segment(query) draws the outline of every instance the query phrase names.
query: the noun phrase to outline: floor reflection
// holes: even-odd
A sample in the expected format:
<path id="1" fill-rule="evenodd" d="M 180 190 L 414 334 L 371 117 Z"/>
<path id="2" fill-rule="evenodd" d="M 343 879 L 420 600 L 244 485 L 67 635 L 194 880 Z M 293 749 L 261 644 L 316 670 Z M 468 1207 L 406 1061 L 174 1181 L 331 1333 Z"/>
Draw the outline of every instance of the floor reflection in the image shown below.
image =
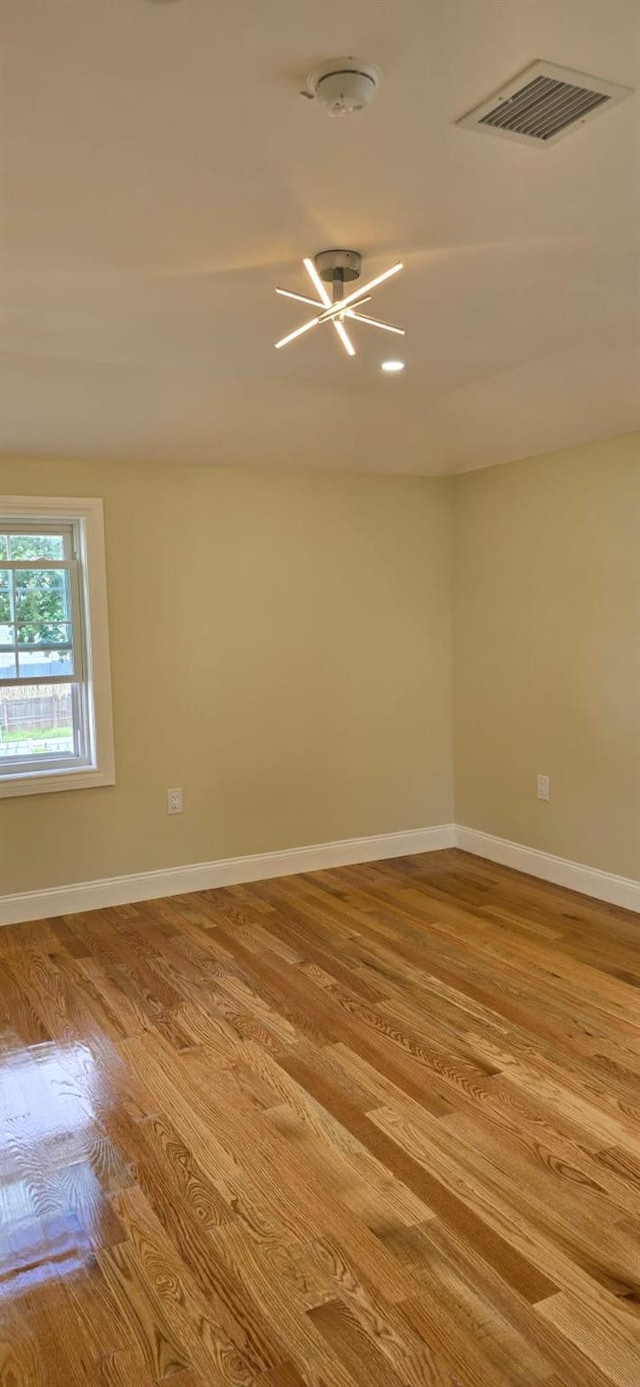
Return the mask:
<path id="1" fill-rule="evenodd" d="M 95 1247 L 100 1245 L 103 1220 L 110 1218 L 110 1209 L 94 1165 L 102 1137 L 95 1115 L 93 1098 L 98 1080 L 95 1063 L 87 1045 L 42 1044 L 15 1050 L 0 1063 L 0 1297 L 19 1294 L 46 1279 L 70 1274 L 84 1265 Z"/>

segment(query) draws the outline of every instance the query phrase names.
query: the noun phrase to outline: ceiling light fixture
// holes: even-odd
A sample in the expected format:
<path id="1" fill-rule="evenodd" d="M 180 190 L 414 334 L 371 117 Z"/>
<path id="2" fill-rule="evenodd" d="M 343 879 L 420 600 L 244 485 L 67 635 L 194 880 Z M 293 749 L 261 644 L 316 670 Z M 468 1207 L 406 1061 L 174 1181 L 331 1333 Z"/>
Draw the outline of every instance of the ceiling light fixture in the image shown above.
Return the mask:
<path id="1" fill-rule="evenodd" d="M 397 373 L 403 371 L 405 368 L 405 362 L 398 360 L 388 360 L 381 363 L 381 369 L 387 373 Z"/>
<path id="2" fill-rule="evenodd" d="M 404 330 L 362 314 L 357 310 L 371 298 L 371 291 L 404 268 L 401 261 L 355 290 L 344 296 L 344 285 L 360 278 L 361 256 L 358 252 L 346 250 L 331 250 L 317 254 L 313 260 L 307 258 L 302 262 L 320 299 L 315 300 L 278 287 L 276 293 L 310 304 L 322 311 L 274 344 L 278 350 L 319 324 L 331 322 L 347 353 L 352 357 L 356 353 L 345 327 L 345 319 L 360 322 L 404 336 Z M 328 292 L 326 284 L 332 285 L 332 297 Z"/>

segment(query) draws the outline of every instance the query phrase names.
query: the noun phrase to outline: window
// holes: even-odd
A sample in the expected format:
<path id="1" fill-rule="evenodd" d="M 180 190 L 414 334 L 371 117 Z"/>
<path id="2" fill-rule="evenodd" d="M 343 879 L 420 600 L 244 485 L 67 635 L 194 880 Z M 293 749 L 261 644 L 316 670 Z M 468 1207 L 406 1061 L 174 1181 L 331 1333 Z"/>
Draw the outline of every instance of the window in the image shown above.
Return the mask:
<path id="1" fill-rule="evenodd" d="M 114 783 L 102 504 L 99 500 L 0 498 L 0 796 L 14 795 Z"/>

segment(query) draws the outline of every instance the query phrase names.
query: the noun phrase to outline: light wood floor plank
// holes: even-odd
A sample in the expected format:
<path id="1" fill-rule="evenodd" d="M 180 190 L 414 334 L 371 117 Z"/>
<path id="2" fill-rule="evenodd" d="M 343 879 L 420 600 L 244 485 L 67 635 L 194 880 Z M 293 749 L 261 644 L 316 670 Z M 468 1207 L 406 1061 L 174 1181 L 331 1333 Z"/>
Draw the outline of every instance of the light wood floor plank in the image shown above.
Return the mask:
<path id="1" fill-rule="evenodd" d="M 0 932 L 0 1387 L 474 1387 L 639 1387 L 640 1365 L 640 924 L 635 916 L 453 850 L 229 888 L 11 927 Z"/>

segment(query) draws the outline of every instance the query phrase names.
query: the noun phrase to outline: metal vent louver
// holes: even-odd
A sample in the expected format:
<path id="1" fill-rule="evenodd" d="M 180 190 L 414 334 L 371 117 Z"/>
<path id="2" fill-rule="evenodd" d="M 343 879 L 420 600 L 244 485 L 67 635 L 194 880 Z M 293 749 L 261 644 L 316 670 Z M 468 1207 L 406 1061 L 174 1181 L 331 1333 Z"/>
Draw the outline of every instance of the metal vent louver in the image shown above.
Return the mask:
<path id="1" fill-rule="evenodd" d="M 577 125 L 584 123 L 630 94 L 632 89 L 601 80 L 545 61 L 536 61 L 503 88 L 458 121 L 457 125 L 540 146 L 553 144 Z"/>

